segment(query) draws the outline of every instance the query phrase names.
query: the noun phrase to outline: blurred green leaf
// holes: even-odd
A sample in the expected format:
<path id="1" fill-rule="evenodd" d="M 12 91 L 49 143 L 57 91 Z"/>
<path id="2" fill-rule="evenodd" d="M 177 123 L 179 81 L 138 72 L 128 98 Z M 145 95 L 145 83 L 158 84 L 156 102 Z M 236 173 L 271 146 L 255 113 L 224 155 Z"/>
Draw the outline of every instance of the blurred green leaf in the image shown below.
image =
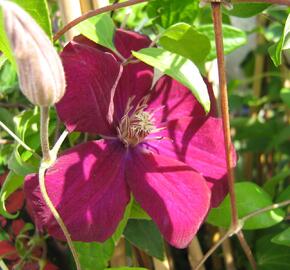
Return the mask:
<path id="1" fill-rule="evenodd" d="M 181 0 L 183 1 L 177 0 L 152 0 L 147 4 L 147 9 L 148 17 L 153 19 L 154 23 L 158 24 L 164 28 L 167 28 L 172 25 L 179 22 L 183 22 L 187 23 L 192 24 L 198 14 L 199 8 L 199 0 Z"/>
<path id="2" fill-rule="evenodd" d="M 272 269 L 281 270 L 289 270 L 290 268 L 290 248 L 288 247 L 282 246 L 271 242 L 271 238 L 273 238 L 273 235 L 271 235 L 267 234 L 267 235 L 259 239 L 258 239 L 255 250 L 256 250 L 256 254 L 257 264 L 259 270 L 274 270 Z"/>
<path id="3" fill-rule="evenodd" d="M 288 15 L 284 28 L 283 33 L 279 41 L 273 45 L 269 47 L 268 51 L 272 60 L 275 65 L 275 66 L 279 66 L 281 64 L 282 56 L 282 50 L 286 50 L 290 48 L 290 15 Z"/>
<path id="4" fill-rule="evenodd" d="M 92 17 L 82 22 L 76 26 L 80 33 L 87 37 L 89 39 L 99 44 L 116 52 L 116 49 L 114 44 L 114 40 L 115 26 L 109 14 L 105 13 L 100 15 Z"/>
<path id="5" fill-rule="evenodd" d="M 272 179 L 267 180 L 263 187 L 263 189 L 269 193 L 272 197 L 274 197 L 276 188 L 278 184 L 285 180 L 290 174 L 290 169 L 288 168 L 284 168 L 276 175 L 271 178 Z"/>
<path id="6" fill-rule="evenodd" d="M 278 202 L 282 202 L 288 200 L 290 200 L 290 185 L 287 186 L 287 187 L 282 190 L 282 191 L 278 196 L 276 201 Z"/>
<path id="7" fill-rule="evenodd" d="M 19 215 L 17 214 L 12 214 L 6 211 L 5 203 L 8 197 L 15 191 L 22 186 L 24 179 L 24 177 L 22 176 L 17 175 L 12 171 L 10 171 L 7 176 L 1 188 L 0 195 L 0 214 L 7 218 L 15 218 Z"/>
<path id="8" fill-rule="evenodd" d="M 1 67 L 0 68 L 0 96 L 4 96 L 8 94 L 14 92 L 12 91 L 18 87 L 18 86 L 16 69 L 13 66 L 9 61 L 5 61 Z"/>
<path id="9" fill-rule="evenodd" d="M 45 0 L 11 0 L 17 4 L 30 14 L 34 19 L 42 28 L 46 33 L 51 40 L 52 38 L 52 33 L 51 22 L 48 8 L 47 1 Z M 13 65 L 15 69 L 16 65 L 9 43 L 7 36 L 4 29 L 4 26 L 2 10 L 0 7 L 0 49 L 6 56 Z"/>
<path id="10" fill-rule="evenodd" d="M 163 261 L 164 255 L 164 250 L 163 241 L 159 231 L 157 227 L 153 221 L 143 220 L 129 219 L 128 223 L 124 232 L 125 238 L 134 245 L 140 249 L 144 251 L 151 256 L 153 256 Z"/>
<path id="11" fill-rule="evenodd" d="M 74 242 L 74 245 L 79 256 L 79 258 L 82 270 L 104 270 L 104 269 L 108 264 L 109 259 L 112 257 L 114 250 L 115 245 L 113 239 L 111 238 L 106 241 L 106 242 L 102 243 L 92 242 L 88 243 L 82 242 Z"/>
<path id="12" fill-rule="evenodd" d="M 115 267 L 111 268 L 107 268 L 104 270 L 147 270 L 146 268 L 138 267 Z"/>
<path id="13" fill-rule="evenodd" d="M 227 54 L 239 48 L 247 43 L 247 36 L 245 32 L 239 29 L 229 25 L 223 24 L 223 31 L 224 53 Z M 195 29 L 202 34 L 206 35 L 210 41 L 211 45 L 211 49 L 210 52 L 207 57 L 207 61 L 212 60 L 216 58 L 215 34 L 214 32 L 213 25 L 211 24 L 207 24 L 209 25 L 205 25 L 199 26 L 199 27 Z"/>
<path id="14" fill-rule="evenodd" d="M 290 108 L 290 88 L 282 88 L 280 92 L 280 96 L 283 102 Z"/>
<path id="15" fill-rule="evenodd" d="M 6 126 L 12 131 L 14 131 L 14 127 L 13 116 L 7 109 L 3 108 L 0 107 L 0 121 L 6 125 L 4 126 Z"/>
<path id="16" fill-rule="evenodd" d="M 231 16 L 233 16 L 245 18 L 254 16 L 260 13 L 264 10 L 270 6 L 270 4 L 264 3 L 235 3 L 237 4 L 233 4 L 233 9 L 231 10 L 227 10 L 225 9 L 222 11 Z"/>
<path id="17" fill-rule="evenodd" d="M 169 51 L 180 55 L 184 57 L 189 59 L 198 65 L 204 62 L 206 57 L 210 51 L 210 46 L 211 48 L 210 42 L 208 38 L 205 34 L 200 34 L 195 28 L 188 24 L 184 23 L 179 23 L 170 27 L 162 33 L 162 35 L 159 41 L 163 48 Z"/>
<path id="18" fill-rule="evenodd" d="M 276 244 L 283 245 L 290 247 L 290 227 L 288 227 L 288 228 L 272 238 L 271 241 L 272 242 Z"/>
<path id="19" fill-rule="evenodd" d="M 236 202 L 239 218 L 241 218 L 252 212 L 270 205 L 273 204 L 269 195 L 261 188 L 257 185 L 251 182 L 241 182 L 235 184 Z M 283 210 L 279 209 L 275 209 L 261 214 L 251 218 L 245 222 L 243 229 L 250 230 L 270 227 L 280 222 L 284 219 L 285 214 Z M 211 224 L 218 226 L 225 227 L 229 227 L 231 223 L 231 216 L 230 199 L 228 194 L 227 196 L 220 206 L 211 210 L 208 216 L 207 221 Z"/>
<path id="20" fill-rule="evenodd" d="M 147 64 L 152 66 L 158 69 L 164 73 L 172 77 L 176 80 L 190 89 L 195 97 L 201 104 L 204 108 L 206 112 L 209 112 L 210 106 L 210 102 L 206 84 L 205 84 L 201 75 L 197 67 L 189 60 L 183 57 L 160 48 L 146 48 L 136 52 L 131 52 L 134 56 Z"/>

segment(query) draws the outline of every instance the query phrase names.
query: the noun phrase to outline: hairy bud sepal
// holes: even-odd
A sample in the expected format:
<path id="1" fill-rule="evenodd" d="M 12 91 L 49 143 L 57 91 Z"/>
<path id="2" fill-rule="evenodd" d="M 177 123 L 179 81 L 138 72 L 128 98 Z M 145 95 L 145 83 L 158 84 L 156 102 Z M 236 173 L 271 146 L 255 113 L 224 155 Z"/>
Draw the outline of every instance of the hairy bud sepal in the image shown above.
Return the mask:
<path id="1" fill-rule="evenodd" d="M 40 106 L 51 106 L 58 102 L 64 94 L 65 90 L 65 79 L 63 67 L 60 58 L 48 37 L 45 33 L 29 14 L 17 5 L 11 2 L 5 1 L 1 1 L 0 4 L 2 8 L 3 12 L 4 23 L 5 29 L 17 65 L 20 85 L 21 90 L 26 97 L 34 104 Z"/>

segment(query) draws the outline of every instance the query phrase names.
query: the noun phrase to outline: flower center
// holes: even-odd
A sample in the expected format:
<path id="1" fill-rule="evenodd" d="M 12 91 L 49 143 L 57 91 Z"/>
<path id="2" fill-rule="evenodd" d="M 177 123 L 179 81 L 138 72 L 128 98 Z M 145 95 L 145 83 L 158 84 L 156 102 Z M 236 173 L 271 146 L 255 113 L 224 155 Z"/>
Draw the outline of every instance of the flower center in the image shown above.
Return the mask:
<path id="1" fill-rule="evenodd" d="M 117 129 L 119 138 L 123 142 L 126 147 L 131 146 L 135 146 L 145 139 L 149 134 L 157 130 L 155 126 L 153 117 L 153 113 L 148 112 L 144 111 L 147 107 L 148 97 L 144 97 L 136 107 L 134 110 L 132 104 L 133 98 L 129 98 L 125 112 L 124 116 L 123 116 Z"/>

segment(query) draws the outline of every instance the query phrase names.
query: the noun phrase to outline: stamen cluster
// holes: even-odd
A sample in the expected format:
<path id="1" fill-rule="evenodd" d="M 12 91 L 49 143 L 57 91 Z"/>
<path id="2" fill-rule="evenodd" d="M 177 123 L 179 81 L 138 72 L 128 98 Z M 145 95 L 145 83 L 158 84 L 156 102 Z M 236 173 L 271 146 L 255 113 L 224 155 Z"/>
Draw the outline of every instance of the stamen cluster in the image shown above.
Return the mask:
<path id="1" fill-rule="evenodd" d="M 146 96 L 136 107 L 133 111 L 132 102 L 134 98 L 129 98 L 125 112 L 124 116 L 123 116 L 117 129 L 118 133 L 118 136 L 123 143 L 127 147 L 131 146 L 135 146 L 145 139 L 145 137 L 156 130 L 153 117 L 153 114 L 144 110 L 148 107 L 146 103 L 148 99 Z"/>

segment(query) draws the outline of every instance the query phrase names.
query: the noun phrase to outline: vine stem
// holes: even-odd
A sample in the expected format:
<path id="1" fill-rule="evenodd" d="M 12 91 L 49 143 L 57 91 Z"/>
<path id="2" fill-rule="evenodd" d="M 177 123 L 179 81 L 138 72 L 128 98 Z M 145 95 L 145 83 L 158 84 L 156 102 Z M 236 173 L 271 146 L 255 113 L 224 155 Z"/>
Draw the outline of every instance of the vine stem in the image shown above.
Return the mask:
<path id="1" fill-rule="evenodd" d="M 235 183 L 233 168 L 233 158 L 231 152 L 231 145 L 230 122 L 228 101 L 227 86 L 226 76 L 225 69 L 224 52 L 223 43 L 222 22 L 221 9 L 221 2 L 211 2 L 215 36 L 215 40 L 217 55 L 218 68 L 219 80 L 219 84 L 221 99 L 221 110 L 223 126 L 227 168 L 228 182 L 231 206 L 231 227 L 234 232 L 238 230 L 240 226 L 239 222 L 237 209 L 236 204 L 236 199 L 234 187 L 234 181 Z M 244 237 L 238 234 L 238 238 L 245 253 L 253 269 L 256 269 L 256 265 L 255 260 L 250 249 Z"/>
<path id="2" fill-rule="evenodd" d="M 40 136 L 42 152 L 43 157 L 43 161 L 48 162 L 49 162 L 52 160 L 50 151 L 49 146 L 49 134 L 48 130 L 49 126 L 49 107 L 41 106 L 40 109 Z"/>
<path id="3" fill-rule="evenodd" d="M 234 231 L 234 227 L 230 227 L 220 240 L 213 246 L 211 248 L 205 255 L 202 259 L 194 269 L 194 270 L 198 270 L 205 262 L 216 250 L 228 237 L 230 237 L 235 234 L 239 235 L 242 229 L 245 222 L 246 221 L 251 218 L 255 216 L 257 216 L 265 212 L 266 212 L 289 205 L 290 204 L 290 200 L 287 200 L 282 202 L 274 204 L 271 205 L 257 210 L 250 213 L 239 220 L 239 226 Z"/>
<path id="4" fill-rule="evenodd" d="M 43 198 L 47 206 L 50 210 L 60 227 L 66 239 L 73 256 L 74 260 L 76 264 L 77 270 L 81 270 L 81 267 L 77 253 L 75 249 L 70 235 L 67 228 L 58 212 L 51 201 L 46 189 L 45 182 L 45 173 L 48 168 L 53 164 L 55 160 L 57 155 L 56 151 L 58 151 L 61 144 L 67 135 L 67 131 L 65 131 L 59 139 L 52 151 L 50 151 L 49 144 L 49 135 L 48 131 L 49 123 L 49 107 L 44 107 L 40 106 L 40 129 L 41 145 L 43 157 L 41 164 L 39 168 L 39 175 L 38 173 L 40 190 Z"/>
<path id="5" fill-rule="evenodd" d="M 46 204 L 52 213 L 64 234 L 68 244 L 73 256 L 74 260 L 76 264 L 77 270 L 81 270 L 81 266 L 79 260 L 78 255 L 75 249 L 70 235 L 62 219 L 50 199 L 45 186 L 45 174 L 47 167 L 45 163 L 44 167 L 42 163 L 39 169 L 39 182 L 41 193 Z"/>
<path id="6" fill-rule="evenodd" d="M 146 2 L 150 0 L 127 0 L 129 1 L 114 4 L 100 8 L 90 11 L 77 18 L 70 22 L 66 25 L 54 35 L 53 40 L 54 41 L 58 40 L 62 35 L 75 26 L 81 22 L 87 19 L 96 15 L 111 11 L 125 7 L 134 5 L 140 3 Z"/>
<path id="7" fill-rule="evenodd" d="M 227 86 L 225 68 L 224 54 L 223 41 L 221 10 L 221 3 L 212 3 L 212 9 L 214 25 L 215 35 L 215 39 L 217 55 L 218 67 L 219 80 L 219 84 L 221 99 L 221 112 L 223 125 L 224 139 L 226 155 L 227 170 L 228 176 L 228 183 L 230 196 L 231 206 L 232 226 L 237 228 L 238 222 L 238 216 L 236 204 L 236 198 L 234 188 L 234 175 L 232 167 L 233 159 L 231 153 L 231 146 L 230 123 L 229 110 L 228 101 Z"/>

